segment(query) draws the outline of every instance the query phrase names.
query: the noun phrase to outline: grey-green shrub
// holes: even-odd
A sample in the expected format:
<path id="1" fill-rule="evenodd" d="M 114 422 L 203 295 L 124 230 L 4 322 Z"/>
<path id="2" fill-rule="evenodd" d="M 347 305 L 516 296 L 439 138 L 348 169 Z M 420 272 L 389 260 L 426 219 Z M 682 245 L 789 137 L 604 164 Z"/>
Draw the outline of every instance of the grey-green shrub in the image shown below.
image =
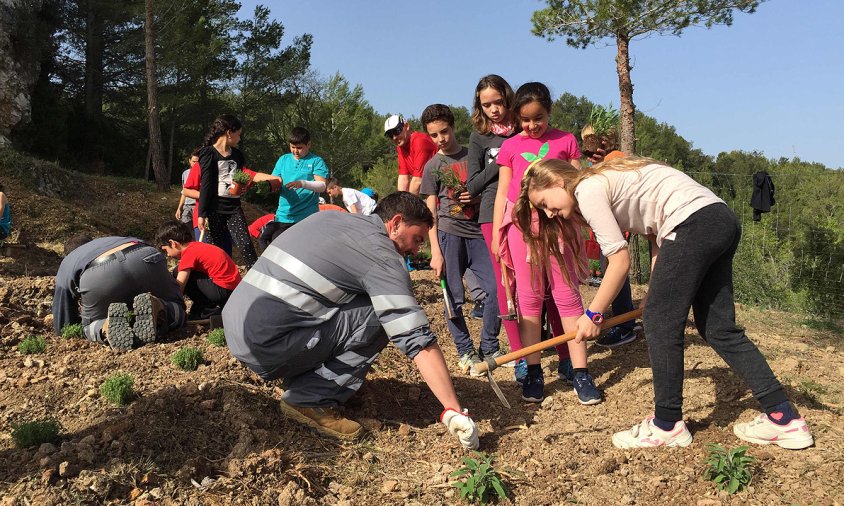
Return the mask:
<path id="1" fill-rule="evenodd" d="M 100 392 L 101 396 L 113 404 L 119 406 L 123 406 L 129 404 L 135 396 L 134 389 L 134 379 L 129 373 L 116 373 L 106 378 L 100 387 Z"/>
<path id="2" fill-rule="evenodd" d="M 202 351 L 198 349 L 190 347 L 183 347 L 174 353 L 171 357 L 171 362 L 179 369 L 188 371 L 192 371 L 197 369 L 200 363 L 204 362 L 204 357 Z"/>
<path id="3" fill-rule="evenodd" d="M 29 336 L 20 342 L 17 348 L 20 353 L 25 355 L 28 354 L 33 354 L 42 353 L 46 348 L 47 344 L 45 338 L 42 336 Z"/>
<path id="4" fill-rule="evenodd" d="M 220 347 L 226 346 L 225 336 L 223 328 L 218 328 L 210 331 L 208 334 L 206 339 L 209 344 Z"/>
<path id="5" fill-rule="evenodd" d="M 11 435 L 17 447 L 24 448 L 39 446 L 44 443 L 54 442 L 58 439 L 61 428 L 60 424 L 56 419 L 48 418 L 12 425 L 13 429 Z"/>

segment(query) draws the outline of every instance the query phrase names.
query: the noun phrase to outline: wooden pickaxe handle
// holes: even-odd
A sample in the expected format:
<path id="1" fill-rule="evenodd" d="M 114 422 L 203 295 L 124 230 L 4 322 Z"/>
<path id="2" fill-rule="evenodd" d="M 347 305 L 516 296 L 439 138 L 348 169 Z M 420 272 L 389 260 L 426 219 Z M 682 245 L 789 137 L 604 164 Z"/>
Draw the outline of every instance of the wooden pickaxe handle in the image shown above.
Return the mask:
<path id="1" fill-rule="evenodd" d="M 503 258 L 499 258 L 502 275 L 502 281 L 506 295 L 508 315 L 512 315 L 514 316 L 517 314 L 514 300 L 510 285 L 509 278 L 509 272 Z"/>
<path id="2" fill-rule="evenodd" d="M 482 373 L 488 370 L 492 370 L 506 363 L 523 358 L 530 354 L 550 348 L 574 339 L 577 333 L 576 331 L 571 331 L 561 335 L 538 343 L 504 355 L 493 360 L 489 359 L 473 366 L 477 372 Z M 606 329 L 639 317 L 642 315 L 643 309 L 639 308 L 626 313 L 605 320 L 601 325 L 601 329 Z"/>

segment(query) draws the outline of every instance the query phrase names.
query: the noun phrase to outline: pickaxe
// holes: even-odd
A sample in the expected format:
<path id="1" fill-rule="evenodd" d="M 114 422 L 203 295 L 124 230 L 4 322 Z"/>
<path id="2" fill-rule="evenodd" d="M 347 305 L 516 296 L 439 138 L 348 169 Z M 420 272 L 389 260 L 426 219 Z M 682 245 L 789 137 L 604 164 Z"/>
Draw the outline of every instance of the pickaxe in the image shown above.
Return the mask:
<path id="1" fill-rule="evenodd" d="M 507 409 L 511 407 L 509 403 L 495 381 L 491 373 L 496 368 L 506 363 L 523 358 L 533 353 L 547 349 L 572 340 L 576 337 L 576 331 L 571 331 L 564 334 L 521 349 L 496 358 L 489 357 L 483 362 L 474 365 L 473 368 L 476 372 L 485 373 L 493 390 L 499 399 Z M 626 313 L 605 320 L 601 325 L 601 329 L 607 329 L 630 320 L 636 319 L 642 315 L 643 309 L 639 308 Z"/>

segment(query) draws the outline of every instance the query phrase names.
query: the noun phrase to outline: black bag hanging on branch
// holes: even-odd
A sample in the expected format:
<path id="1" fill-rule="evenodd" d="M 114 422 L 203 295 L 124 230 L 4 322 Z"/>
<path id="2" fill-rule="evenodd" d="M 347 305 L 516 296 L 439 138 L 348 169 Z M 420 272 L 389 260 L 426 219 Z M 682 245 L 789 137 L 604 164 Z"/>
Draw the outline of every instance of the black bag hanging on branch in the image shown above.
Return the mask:
<path id="1" fill-rule="evenodd" d="M 775 203 L 775 187 L 769 174 L 764 171 L 759 171 L 754 174 L 753 179 L 753 191 L 750 204 L 754 210 L 753 215 L 753 221 L 761 221 L 761 213 L 770 212 L 771 208 Z"/>

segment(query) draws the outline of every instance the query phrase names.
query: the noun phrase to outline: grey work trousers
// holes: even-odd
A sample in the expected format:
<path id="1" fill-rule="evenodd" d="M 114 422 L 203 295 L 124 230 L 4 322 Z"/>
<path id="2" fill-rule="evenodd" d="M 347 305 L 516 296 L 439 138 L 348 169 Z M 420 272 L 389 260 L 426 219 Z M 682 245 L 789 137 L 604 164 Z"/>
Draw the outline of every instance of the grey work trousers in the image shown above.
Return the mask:
<path id="1" fill-rule="evenodd" d="M 139 294 L 149 292 L 163 302 L 167 314 L 168 328 L 172 330 L 183 326 L 185 321 L 185 303 L 177 283 L 167 268 L 166 257 L 152 246 L 144 246 L 125 253 L 121 250 L 113 254 L 114 258 L 103 263 L 91 265 L 82 272 L 79 282 L 79 289 L 81 297 L 81 316 L 84 335 L 91 341 L 103 343 L 102 328 L 107 318 L 109 304 L 122 302 L 131 307 L 134 297 Z"/>
<path id="2" fill-rule="evenodd" d="M 304 407 L 328 407 L 343 404 L 360 389 L 367 373 L 381 350 L 390 342 L 367 296 L 358 296 L 346 305 L 341 306 L 334 316 L 319 326 L 299 328 L 278 337 L 271 347 L 274 358 L 273 363 L 254 364 L 244 361 L 244 364 L 265 380 L 282 378 L 286 390 L 282 397 L 289 404 Z"/>

